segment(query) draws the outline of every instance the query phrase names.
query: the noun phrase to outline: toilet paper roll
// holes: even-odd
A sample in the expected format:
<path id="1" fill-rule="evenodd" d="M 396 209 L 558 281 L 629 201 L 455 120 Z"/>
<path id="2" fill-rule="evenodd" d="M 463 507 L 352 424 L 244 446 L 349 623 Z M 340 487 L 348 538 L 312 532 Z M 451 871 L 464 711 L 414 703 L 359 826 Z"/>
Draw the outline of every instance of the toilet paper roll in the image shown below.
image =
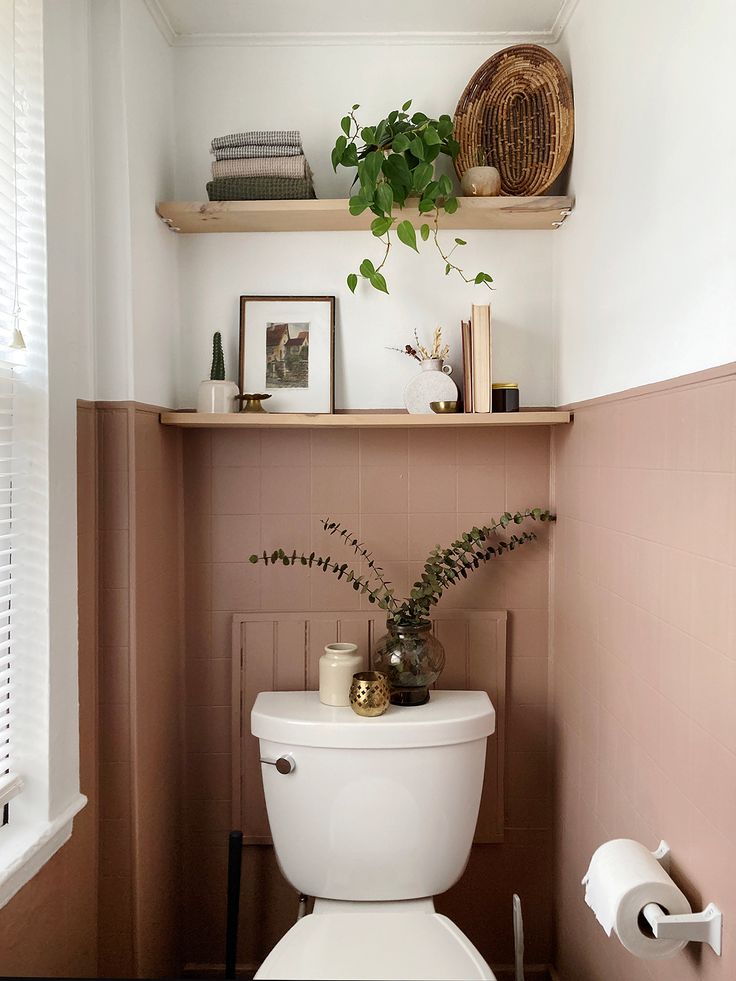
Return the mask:
<path id="1" fill-rule="evenodd" d="M 616 839 L 601 845 L 594 854 L 583 882 L 586 887 L 585 900 L 609 936 L 613 928 L 626 949 L 636 956 L 645 959 L 660 959 L 672 957 L 685 946 L 686 941 L 657 939 L 653 938 L 646 922 L 639 914 L 648 903 L 656 903 L 671 915 L 691 913 L 691 907 L 687 899 L 650 851 L 641 843 L 628 839 Z"/>

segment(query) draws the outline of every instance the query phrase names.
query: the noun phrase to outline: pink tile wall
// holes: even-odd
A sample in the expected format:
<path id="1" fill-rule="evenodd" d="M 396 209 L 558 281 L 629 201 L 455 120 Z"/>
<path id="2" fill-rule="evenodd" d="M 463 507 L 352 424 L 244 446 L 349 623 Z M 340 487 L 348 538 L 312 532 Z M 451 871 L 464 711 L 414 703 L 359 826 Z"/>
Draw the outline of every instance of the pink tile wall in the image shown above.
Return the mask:
<path id="1" fill-rule="evenodd" d="M 231 819 L 230 723 L 231 619 L 234 611 L 340 611 L 364 608 L 365 600 L 331 577 L 297 568 L 261 568 L 246 561 L 252 552 L 277 547 L 336 551 L 336 540 L 324 536 L 318 519 L 327 514 L 348 523 L 369 544 L 400 591 L 415 579 L 430 548 L 504 510 L 546 505 L 549 497 L 549 430 L 537 429 L 475 432 L 367 431 L 184 432 L 184 466 L 187 692 L 185 752 L 185 961 L 192 966 L 221 963 L 224 914 L 226 841 Z M 528 962 L 547 963 L 551 946 L 551 868 L 550 775 L 547 745 L 547 692 L 548 548 L 544 529 L 543 541 L 485 567 L 441 601 L 455 609 L 509 609 L 509 636 L 506 795 L 506 839 L 503 845 L 476 846 L 466 876 L 438 905 L 467 931 L 492 964 L 512 962 L 511 893 L 522 890 L 529 925 Z M 240 962 L 256 966 L 295 918 L 296 896 L 277 871 L 270 847 L 253 846 L 245 849 Z"/>
<path id="2" fill-rule="evenodd" d="M 80 508 L 80 544 L 97 536 L 99 566 L 96 585 L 99 610 L 97 661 L 99 680 L 98 721 L 100 746 L 99 771 L 99 974 L 103 977 L 169 977 L 179 975 L 181 867 L 181 756 L 184 674 L 182 607 L 181 432 L 160 426 L 157 409 L 125 403 L 107 403 L 95 409 L 98 440 L 98 507 Z M 85 623 L 93 597 L 80 593 L 80 623 Z M 80 465 L 80 490 L 84 478 Z"/>
<path id="3" fill-rule="evenodd" d="M 578 408 L 572 427 L 560 427 L 552 439 L 557 521 L 554 538 L 553 711 L 556 755 L 555 780 L 557 964 L 563 981 L 686 981 L 736 978 L 736 445 L 736 379 L 733 375 Z M 584 903 L 580 881 L 593 850 L 604 840 L 621 836 L 637 838 L 653 849 L 663 837 L 673 849 L 673 874 L 696 909 L 715 901 L 725 914 L 724 955 L 718 959 L 709 948 L 691 945 L 672 961 L 639 962 L 603 933 Z"/>

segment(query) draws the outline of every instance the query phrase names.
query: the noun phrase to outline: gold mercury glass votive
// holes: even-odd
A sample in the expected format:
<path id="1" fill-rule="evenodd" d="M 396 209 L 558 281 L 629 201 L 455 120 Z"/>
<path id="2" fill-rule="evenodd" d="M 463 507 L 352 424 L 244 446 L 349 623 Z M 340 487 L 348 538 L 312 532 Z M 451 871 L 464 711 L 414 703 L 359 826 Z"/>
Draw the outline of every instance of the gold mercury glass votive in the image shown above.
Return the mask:
<path id="1" fill-rule="evenodd" d="M 356 714 L 366 717 L 376 717 L 382 715 L 389 706 L 391 691 L 387 676 L 380 672 L 369 671 L 354 673 L 349 695 L 350 705 Z"/>

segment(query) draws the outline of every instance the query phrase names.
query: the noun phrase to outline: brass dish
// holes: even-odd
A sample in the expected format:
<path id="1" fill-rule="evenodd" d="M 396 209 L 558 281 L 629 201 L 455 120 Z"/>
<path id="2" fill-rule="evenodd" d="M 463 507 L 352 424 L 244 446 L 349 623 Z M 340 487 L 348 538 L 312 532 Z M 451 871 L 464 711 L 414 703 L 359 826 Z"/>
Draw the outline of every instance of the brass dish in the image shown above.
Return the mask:
<path id="1" fill-rule="evenodd" d="M 264 413 L 268 411 L 262 406 L 261 402 L 272 397 L 270 394 L 244 394 L 236 397 L 241 403 L 241 412 L 252 413 Z"/>
<path id="2" fill-rule="evenodd" d="M 350 705 L 354 712 L 360 716 L 367 717 L 376 717 L 382 715 L 389 706 L 391 692 L 387 676 L 382 672 L 359 672 L 353 675 L 349 696 Z"/>
<path id="3" fill-rule="evenodd" d="M 430 407 L 435 414 L 449 414 L 458 412 L 458 408 L 459 404 L 457 400 L 453 401 L 434 401 L 430 402 Z"/>

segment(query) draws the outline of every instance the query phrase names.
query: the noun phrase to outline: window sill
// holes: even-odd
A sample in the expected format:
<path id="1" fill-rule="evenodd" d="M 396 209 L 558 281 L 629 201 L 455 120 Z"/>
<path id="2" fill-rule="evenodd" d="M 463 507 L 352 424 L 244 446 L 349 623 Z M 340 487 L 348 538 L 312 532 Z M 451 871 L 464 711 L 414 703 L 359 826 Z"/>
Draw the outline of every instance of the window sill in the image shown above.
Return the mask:
<path id="1" fill-rule="evenodd" d="M 26 823 L 16 827 L 11 823 L 0 830 L 0 908 L 4 906 L 45 864 L 71 836 L 74 816 L 87 804 L 87 798 L 79 794 L 62 814 L 51 822 Z"/>

